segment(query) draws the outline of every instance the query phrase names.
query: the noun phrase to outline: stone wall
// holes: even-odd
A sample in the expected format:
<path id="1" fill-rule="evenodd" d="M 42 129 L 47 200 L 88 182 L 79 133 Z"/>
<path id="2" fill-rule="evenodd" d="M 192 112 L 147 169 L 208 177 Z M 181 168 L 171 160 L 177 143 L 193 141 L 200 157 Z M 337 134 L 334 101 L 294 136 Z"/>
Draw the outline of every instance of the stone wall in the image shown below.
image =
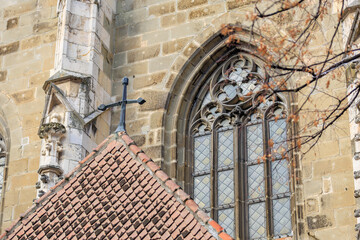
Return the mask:
<path id="1" fill-rule="evenodd" d="M 128 133 L 171 177 L 179 179 L 179 152 L 185 149 L 178 141 L 185 130 L 181 128 L 181 121 L 187 121 L 178 114 L 184 111 L 184 106 L 189 104 L 184 94 L 187 88 L 195 87 L 192 74 L 199 72 L 196 65 L 202 61 L 215 62 L 212 51 L 221 43 L 223 48 L 225 37 L 218 33 L 224 23 L 249 25 L 246 15 L 248 11 L 253 11 L 253 0 L 238 1 L 192 0 L 126 0 L 120 1 L 102 0 L 94 12 L 92 8 L 86 14 L 75 7 L 72 19 L 64 24 L 79 34 L 63 36 L 63 41 L 70 44 L 65 48 L 58 47 L 55 55 L 59 20 L 56 0 L 13 0 L 1 2 L 0 13 L 0 106 L 1 120 L 0 135 L 5 135 L 9 147 L 5 189 L 2 202 L 2 230 L 29 207 L 36 196 L 35 184 L 37 180 L 41 147 L 41 141 L 37 134 L 44 109 L 45 93 L 41 86 L 57 70 L 65 70 L 91 78 L 89 98 L 89 113 L 102 103 L 106 104 L 120 99 L 122 91 L 121 78 L 127 75 L 130 79 L 128 98 L 142 97 L 148 101 L 143 105 L 128 105 L 126 122 Z M 292 198 L 293 213 L 296 231 L 301 239 L 353 239 L 355 220 L 353 213 L 355 206 L 352 156 L 348 117 L 344 116 L 326 132 L 312 151 L 304 156 L 295 153 L 292 179 L 295 187 Z M 97 144 L 109 134 L 109 123 L 114 131 L 119 121 L 120 109 L 116 108 L 113 112 L 100 115 L 86 129 L 89 138 Z M 343 74 L 330 85 L 331 94 L 338 95 L 346 93 L 346 82 Z M 315 34 L 313 41 L 315 51 L 321 51 L 327 34 Z M 330 99 L 321 94 L 315 94 L 313 101 L 319 108 Z M 331 30 L 326 22 L 337 18 L 337 13 L 333 11 L 320 30 L 327 33 Z M 98 1 L 74 1 L 75 6 L 96 5 Z M 73 64 L 61 65 L 62 55 Z M 85 22 L 93 23 L 91 31 L 87 31 Z M 248 35 L 244 34 L 241 39 L 246 43 Z M 291 106 L 296 108 L 298 102 L 294 100 Z M 62 87 L 71 89 L 72 83 Z M 74 101 L 79 100 L 69 92 Z M 286 23 L 279 21 L 283 29 Z M 301 95 L 294 98 L 301 100 Z M 54 61 L 60 64 L 55 66 Z"/>
<path id="2" fill-rule="evenodd" d="M 121 96 L 121 78 L 127 75 L 130 79 L 129 98 L 143 97 L 148 102 L 141 106 L 132 105 L 128 107 L 126 120 L 128 133 L 154 160 L 163 166 L 170 176 L 177 179 L 179 151 L 182 147 L 176 138 L 185 130 L 177 128 L 177 121 L 182 118 L 178 115 L 182 104 L 189 104 L 184 97 L 184 88 L 191 87 L 192 78 L 186 78 L 194 69 L 199 61 L 206 57 L 214 46 L 210 46 L 209 39 L 218 44 L 222 39 L 214 40 L 214 36 L 220 38 L 221 25 L 229 23 L 247 25 L 246 13 L 253 10 L 253 1 L 222 1 L 202 0 L 154 1 L 150 0 L 140 1 L 118 1 L 115 23 L 113 80 L 112 95 L 118 100 Z M 297 223 L 295 228 L 301 239 L 353 239 L 356 234 L 354 230 L 355 222 L 354 213 L 355 205 L 351 146 L 348 117 L 344 116 L 327 131 L 312 151 L 304 156 L 298 152 L 294 158 L 293 173 L 294 192 L 292 200 L 293 216 Z M 326 21 L 330 22 L 337 18 L 336 11 L 332 11 L 320 30 L 328 35 L 314 33 L 313 46 L 317 46 L 314 51 L 324 50 L 322 45 L 332 31 Z M 331 86 L 331 93 L 337 96 L 346 93 L 345 75 L 341 75 Z M 319 107 L 330 101 L 326 96 L 319 94 L 314 96 L 314 104 Z M 112 129 L 114 130 L 119 120 L 119 109 L 115 109 L 112 118 Z M 279 21 L 284 30 L 287 23 Z M 293 101 L 292 106 L 297 108 L 297 101 Z M 174 84 L 182 81 L 184 84 Z"/>
<path id="3" fill-rule="evenodd" d="M 10 145 L 4 191 L 1 210 L 1 231 L 11 224 L 19 215 L 27 210 L 37 196 L 35 185 L 39 179 L 38 171 L 40 158 L 43 154 L 44 145 L 38 135 L 40 124 L 49 122 L 51 117 L 48 111 L 52 111 L 60 120 L 78 110 L 78 116 L 87 124 L 76 130 L 73 124 L 73 129 L 67 129 L 63 142 L 71 144 L 81 144 L 81 150 L 67 147 L 60 153 L 61 165 L 65 174 L 70 171 L 85 154 L 109 135 L 110 112 L 89 116 L 100 104 L 110 102 L 112 65 L 113 57 L 112 53 L 113 17 L 116 5 L 114 0 L 103 0 L 101 6 L 97 1 L 57 0 L 18 0 L 1 2 L 0 13 L 0 111 L 3 115 L 0 128 L 3 135 L 2 129 L 10 129 L 6 142 Z M 53 95 L 58 94 L 58 90 L 49 93 L 50 100 L 49 107 L 44 110 L 49 86 L 49 81 L 57 84 L 63 95 L 75 109 L 71 111 L 65 106 L 61 106 L 59 99 L 53 101 Z M 64 73 L 70 74 L 69 78 L 79 78 L 86 79 L 86 84 L 79 87 L 78 80 L 65 82 Z M 71 5 L 67 13 L 62 12 L 65 3 Z M 64 23 L 60 20 L 59 15 L 68 17 Z M 48 83 L 43 90 L 44 84 L 48 79 Z"/>
<path id="4" fill-rule="evenodd" d="M 39 166 L 39 158 L 41 142 L 37 134 L 42 114 L 45 95 L 42 86 L 44 82 L 50 75 L 50 71 L 53 67 L 57 26 L 56 0 L 45 0 L 41 1 L 33 0 L 2 1 L 0 9 L 0 65 L 0 106 L 10 130 L 10 148 L 7 169 L 6 173 L 8 177 L 5 184 L 2 205 L 2 230 L 10 225 L 12 221 L 28 209 L 36 195 L 35 184 L 38 178 L 37 170 Z"/>

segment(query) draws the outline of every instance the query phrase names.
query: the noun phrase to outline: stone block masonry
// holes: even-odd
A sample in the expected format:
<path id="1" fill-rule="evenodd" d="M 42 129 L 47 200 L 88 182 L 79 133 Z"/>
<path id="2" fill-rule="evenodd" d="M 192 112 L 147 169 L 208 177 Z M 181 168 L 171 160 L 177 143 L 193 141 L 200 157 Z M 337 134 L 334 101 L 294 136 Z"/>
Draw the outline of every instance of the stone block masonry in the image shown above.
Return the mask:
<path id="1" fill-rule="evenodd" d="M 42 86 L 49 76 L 54 63 L 55 44 L 57 29 L 56 0 L 37 1 L 33 0 L 23 1 L 6 1 L 1 4 L 0 9 L 2 16 L 0 22 L 1 33 L 0 42 L 0 111 L 4 114 L 10 133 L 9 138 L 11 142 L 9 151 L 10 153 L 7 165 L 7 178 L 5 182 L 3 197 L 0 204 L 1 208 L 1 231 L 8 227 L 12 221 L 31 206 L 36 196 L 35 184 L 37 180 L 37 171 L 39 164 L 41 140 L 37 135 L 37 130 L 39 126 L 43 106 L 45 98 L 43 93 Z"/>
<path id="2" fill-rule="evenodd" d="M 245 15 L 254 8 L 254 0 L 227 0 L 223 1 L 203 0 L 81 0 L 24 0 L 20 1 L 5 1 L 0 7 L 0 113 L 4 113 L 0 122 L 0 130 L 9 129 L 10 143 L 7 176 L 0 212 L 1 231 L 30 206 L 36 196 L 35 183 L 42 179 L 38 175 L 40 157 L 42 166 L 49 162 L 57 164 L 65 172 L 70 171 L 87 152 L 91 152 L 94 143 L 101 143 L 119 123 L 119 108 L 99 114 L 95 110 L 98 105 L 113 102 L 121 98 L 121 80 L 125 75 L 130 78 L 128 99 L 143 97 L 147 101 L 145 105 L 128 107 L 126 120 L 128 133 L 157 164 L 162 166 L 171 178 L 184 182 L 179 175 L 186 173 L 188 167 L 180 156 L 186 154 L 185 143 L 190 140 L 187 136 L 186 117 L 180 114 L 185 110 L 184 104 L 194 104 L 187 99 L 186 89 L 196 88 L 200 79 L 210 72 L 227 49 L 224 36 L 219 33 L 223 24 L 241 24 L 246 27 L 249 23 Z M 293 192 L 291 199 L 293 212 L 294 232 L 299 239 L 309 239 L 313 236 L 318 239 L 353 238 L 356 219 L 351 215 L 360 216 L 357 205 L 359 193 L 360 150 L 359 137 L 349 134 L 357 133 L 358 115 L 355 108 L 349 118 L 344 117 L 326 133 L 310 153 L 303 157 L 295 153 L 296 158 L 292 167 Z M 345 77 L 341 76 L 337 82 L 331 86 L 336 94 L 346 92 Z M 285 30 L 293 19 L 289 17 L 282 21 L 275 19 L 273 25 Z M 322 50 L 324 34 L 317 34 L 315 51 Z M 44 125 L 43 133 L 46 138 L 42 142 L 38 136 L 40 122 Z M 314 103 L 322 106 L 330 100 L 314 97 Z M 42 88 L 46 80 L 46 90 L 50 83 L 59 88 L 48 92 Z M 243 42 L 248 42 L 248 37 L 243 31 L 240 35 Z M 60 123 L 66 128 L 65 133 L 57 131 L 62 129 Z M 48 176 L 51 181 L 58 172 Z M 47 97 L 49 105 L 43 110 Z M 337 20 L 337 14 L 328 16 Z M 321 33 L 328 29 L 319 27 Z M 348 131 L 350 121 L 351 125 L 351 132 Z"/>
<path id="3" fill-rule="evenodd" d="M 185 129 L 164 129 L 164 121 L 175 122 L 183 116 L 177 116 L 179 111 L 173 103 L 184 97 L 175 81 L 191 81 L 208 70 L 206 66 L 198 70 L 199 74 L 188 79 L 185 77 L 195 72 L 194 67 L 200 62 L 205 61 L 213 63 L 222 55 L 221 51 L 211 53 L 223 36 L 217 36 L 218 41 L 213 38 L 221 29 L 221 24 L 250 24 L 245 15 L 253 9 L 255 0 L 237 1 L 233 0 L 221 1 L 200 0 L 156 1 L 146 1 L 124 1 L 118 2 L 115 18 L 114 60 L 112 72 L 113 82 L 112 93 L 114 99 L 119 99 L 121 95 L 121 77 L 126 76 L 130 77 L 129 94 L 131 98 L 142 97 L 148 100 L 146 104 L 129 108 L 126 121 L 128 125 L 128 134 L 136 137 L 146 151 L 157 163 L 162 165 L 171 177 L 176 178 L 178 173 L 185 171 L 179 163 L 179 148 L 176 137 L 179 133 L 185 135 Z M 333 234 L 337 236 L 336 229 L 340 229 L 346 239 L 353 239 L 355 218 L 344 218 L 343 216 L 350 216 L 355 207 L 355 199 L 352 195 L 355 187 L 352 181 L 352 159 L 348 127 L 350 122 L 346 119 L 330 130 L 336 132 L 336 137 L 330 135 L 324 136 L 312 152 L 302 158 L 293 170 L 294 182 L 294 192 L 292 200 L 293 213 L 298 217 L 296 229 L 300 235 L 299 239 L 310 239 L 312 235 L 320 239 L 332 239 Z M 118 123 L 118 109 L 113 110 L 111 128 L 115 129 Z M 345 80 L 340 82 L 337 88 L 346 91 Z M 279 28 L 285 28 L 289 22 L 277 21 Z M 174 97 L 168 100 L 168 95 L 175 92 Z M 170 147 L 165 149 L 166 142 L 171 142 Z M 187 87 L 196 87 L 189 84 L 183 84 Z M 316 99 L 319 104 L 325 100 Z M 164 108 L 169 101 L 169 109 Z M 341 218 L 338 212 L 344 213 Z M 337 132 L 338 128 L 345 129 Z M 243 35 L 244 41 L 248 38 Z M 290 17 L 285 21 L 291 21 Z M 318 47 L 322 48 L 320 42 Z"/>

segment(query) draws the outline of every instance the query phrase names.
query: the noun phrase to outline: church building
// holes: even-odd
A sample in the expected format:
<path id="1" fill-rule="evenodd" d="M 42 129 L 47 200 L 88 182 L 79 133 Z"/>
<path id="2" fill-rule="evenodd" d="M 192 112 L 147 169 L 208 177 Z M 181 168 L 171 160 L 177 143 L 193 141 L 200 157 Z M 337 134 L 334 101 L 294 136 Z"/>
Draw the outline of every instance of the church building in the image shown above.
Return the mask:
<path id="1" fill-rule="evenodd" d="M 270 76 L 270 49 L 276 49 L 275 43 L 261 37 L 259 29 L 294 35 L 294 25 L 309 24 L 300 20 L 299 12 L 285 10 L 298 2 L 308 7 L 316 1 L 281 1 L 281 15 L 269 18 L 263 26 L 254 25 L 254 9 L 270 8 L 279 1 L 236 0 L 0 0 L 0 223 L 1 239 L 212 239 L 271 240 L 360 239 L 360 105 L 357 50 L 360 43 L 360 0 L 333 1 L 320 10 L 324 16 L 310 32 L 308 52 L 318 54 L 329 53 L 328 45 L 345 53 L 339 69 L 326 80 L 306 83 L 297 69 L 287 80 L 286 87 L 277 85 Z M 342 112 L 330 125 L 332 109 Z M 305 87 L 292 92 L 286 90 L 301 85 L 305 82 Z M 305 57 L 294 64 L 310 59 Z M 289 64 L 296 61 L 288 58 Z"/>

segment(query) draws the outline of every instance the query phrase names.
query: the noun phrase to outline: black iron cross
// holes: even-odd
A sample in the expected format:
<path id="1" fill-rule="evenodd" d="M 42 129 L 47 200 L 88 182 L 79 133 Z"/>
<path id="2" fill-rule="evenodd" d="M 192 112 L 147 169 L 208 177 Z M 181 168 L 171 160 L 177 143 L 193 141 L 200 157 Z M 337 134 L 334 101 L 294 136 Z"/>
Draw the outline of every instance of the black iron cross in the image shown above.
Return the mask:
<path id="1" fill-rule="evenodd" d="M 129 80 L 126 76 L 122 79 L 123 91 L 122 100 L 118 102 L 106 105 L 105 104 L 101 104 L 98 108 L 98 110 L 103 111 L 104 111 L 108 108 L 109 108 L 121 105 L 120 120 L 119 124 L 115 132 L 122 132 L 126 131 L 125 128 L 125 122 L 126 108 L 126 104 L 137 103 L 141 105 L 145 103 L 146 102 L 143 98 L 139 98 L 135 100 L 127 99 L 127 87 Z"/>

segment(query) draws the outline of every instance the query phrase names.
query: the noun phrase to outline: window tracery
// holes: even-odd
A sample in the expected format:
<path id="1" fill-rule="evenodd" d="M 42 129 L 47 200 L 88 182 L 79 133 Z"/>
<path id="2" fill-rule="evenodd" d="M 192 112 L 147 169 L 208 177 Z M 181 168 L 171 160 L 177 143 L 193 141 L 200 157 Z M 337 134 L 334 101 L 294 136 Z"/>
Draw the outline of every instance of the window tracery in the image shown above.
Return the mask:
<path id="1" fill-rule="evenodd" d="M 199 93 L 202 101 L 194 112 L 190 125 L 190 135 L 192 140 L 188 147 L 193 150 L 188 153 L 192 168 L 191 174 L 193 197 L 198 204 L 225 228 L 230 235 L 241 237 L 241 239 L 267 239 L 288 236 L 292 234 L 291 223 L 290 200 L 289 164 L 287 154 L 287 129 L 286 118 L 287 112 L 286 103 L 283 97 L 262 88 L 268 79 L 265 72 L 257 61 L 251 55 L 244 53 L 237 53 L 224 62 L 211 75 L 207 83 Z"/>

